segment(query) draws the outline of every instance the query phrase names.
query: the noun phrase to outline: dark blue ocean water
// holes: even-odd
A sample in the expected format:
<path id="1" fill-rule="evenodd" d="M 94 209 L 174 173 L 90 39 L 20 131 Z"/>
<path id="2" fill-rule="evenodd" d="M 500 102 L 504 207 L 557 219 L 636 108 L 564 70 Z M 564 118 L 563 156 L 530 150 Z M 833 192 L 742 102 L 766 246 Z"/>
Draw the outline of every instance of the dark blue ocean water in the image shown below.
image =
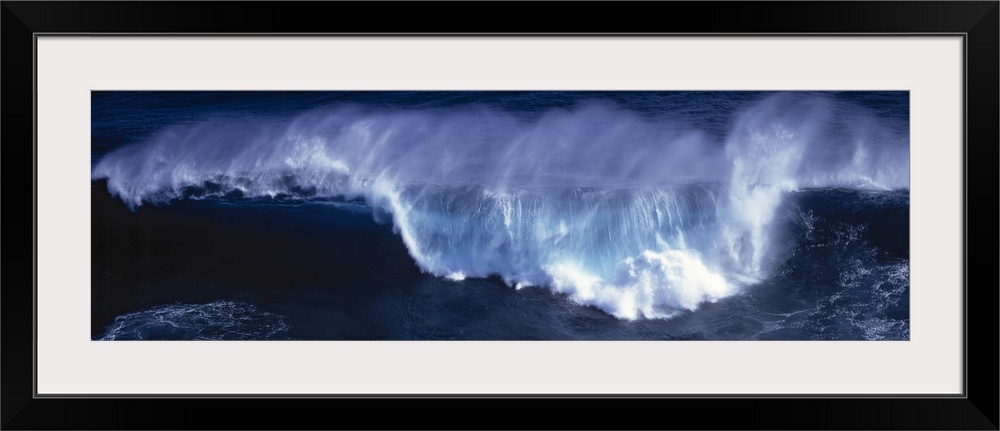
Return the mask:
<path id="1" fill-rule="evenodd" d="M 92 335 L 94 339 L 517 340 L 909 340 L 909 94 L 900 92 L 92 92 Z"/>

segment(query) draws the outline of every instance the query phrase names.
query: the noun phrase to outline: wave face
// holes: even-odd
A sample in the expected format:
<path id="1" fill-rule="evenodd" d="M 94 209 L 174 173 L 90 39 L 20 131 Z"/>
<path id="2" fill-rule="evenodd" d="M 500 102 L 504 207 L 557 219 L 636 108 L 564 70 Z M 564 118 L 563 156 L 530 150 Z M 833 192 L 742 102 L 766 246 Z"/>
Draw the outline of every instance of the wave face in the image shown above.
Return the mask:
<path id="1" fill-rule="evenodd" d="M 761 279 L 785 256 L 781 204 L 787 193 L 805 188 L 845 188 L 865 190 L 908 189 L 908 136 L 905 129 L 851 103 L 818 94 L 778 93 L 733 114 L 722 134 L 679 118 L 655 118 L 607 101 L 596 100 L 527 116 L 485 105 L 424 109 L 372 108 L 360 105 L 314 110 L 292 118 L 266 117 L 212 120 L 168 127 L 143 142 L 113 150 L 93 165 L 92 178 L 107 180 L 109 191 L 134 209 L 146 203 L 162 205 L 178 199 L 285 200 L 362 199 L 375 210 L 376 220 L 390 221 L 422 271 L 456 280 L 497 275 L 514 287 L 545 286 L 621 318 L 664 318 L 734 294 Z"/>

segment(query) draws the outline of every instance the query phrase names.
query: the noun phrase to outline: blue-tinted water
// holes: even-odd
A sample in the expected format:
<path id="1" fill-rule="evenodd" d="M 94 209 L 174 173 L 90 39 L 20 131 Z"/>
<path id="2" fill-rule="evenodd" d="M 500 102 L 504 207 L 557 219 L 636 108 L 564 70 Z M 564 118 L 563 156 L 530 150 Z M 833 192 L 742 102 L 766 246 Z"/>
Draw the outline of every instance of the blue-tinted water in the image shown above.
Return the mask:
<path id="1" fill-rule="evenodd" d="M 312 339 L 335 340 L 512 339 L 516 340 L 647 339 L 909 339 L 908 93 L 902 92 L 775 93 L 759 92 L 97 92 L 92 94 L 92 334 L 95 339 Z"/>

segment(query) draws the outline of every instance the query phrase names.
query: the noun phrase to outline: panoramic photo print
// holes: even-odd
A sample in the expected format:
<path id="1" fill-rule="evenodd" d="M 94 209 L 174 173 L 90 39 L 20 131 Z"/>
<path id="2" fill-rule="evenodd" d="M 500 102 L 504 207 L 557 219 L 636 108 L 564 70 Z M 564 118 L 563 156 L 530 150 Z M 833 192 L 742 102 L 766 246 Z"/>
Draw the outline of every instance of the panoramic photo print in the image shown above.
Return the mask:
<path id="1" fill-rule="evenodd" d="M 909 219 L 910 97 L 907 91 L 628 91 L 622 92 L 468 91 L 92 91 L 91 102 L 91 338 L 101 340 L 910 340 Z"/>

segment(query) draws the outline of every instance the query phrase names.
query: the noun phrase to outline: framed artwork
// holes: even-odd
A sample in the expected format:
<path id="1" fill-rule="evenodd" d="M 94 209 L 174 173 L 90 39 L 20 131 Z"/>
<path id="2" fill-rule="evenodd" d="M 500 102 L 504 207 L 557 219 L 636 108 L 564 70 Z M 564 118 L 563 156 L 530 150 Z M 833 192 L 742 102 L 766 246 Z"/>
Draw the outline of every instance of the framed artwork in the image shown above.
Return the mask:
<path id="1" fill-rule="evenodd" d="M 389 30 L 366 20 L 328 22 L 318 3 L 56 3 L 4 2 L 5 158 L 33 168 L 8 168 L 7 185 L 20 185 L 34 217 L 21 220 L 22 253 L 8 253 L 3 306 L 5 428 L 299 428 L 328 410 L 365 399 L 489 398 L 638 399 L 654 408 L 682 412 L 669 423 L 606 420 L 604 428 L 997 428 L 997 293 L 993 245 L 983 245 L 981 216 L 996 224 L 998 3 L 994 2 L 730 3 L 656 4 L 699 18 L 659 22 L 628 8 L 578 5 L 605 23 L 591 28 L 533 15 L 520 29 L 468 29 L 438 18 Z M 358 417 L 343 427 L 413 428 L 413 423 Z M 221 407 L 231 412 L 207 424 L 193 419 Z M 456 4 L 449 13 L 472 13 L 493 5 Z M 498 418 L 493 426 L 519 428 L 513 418 Z M 496 14 L 524 17 L 514 6 Z M 733 414 L 700 417 L 709 408 Z"/>

